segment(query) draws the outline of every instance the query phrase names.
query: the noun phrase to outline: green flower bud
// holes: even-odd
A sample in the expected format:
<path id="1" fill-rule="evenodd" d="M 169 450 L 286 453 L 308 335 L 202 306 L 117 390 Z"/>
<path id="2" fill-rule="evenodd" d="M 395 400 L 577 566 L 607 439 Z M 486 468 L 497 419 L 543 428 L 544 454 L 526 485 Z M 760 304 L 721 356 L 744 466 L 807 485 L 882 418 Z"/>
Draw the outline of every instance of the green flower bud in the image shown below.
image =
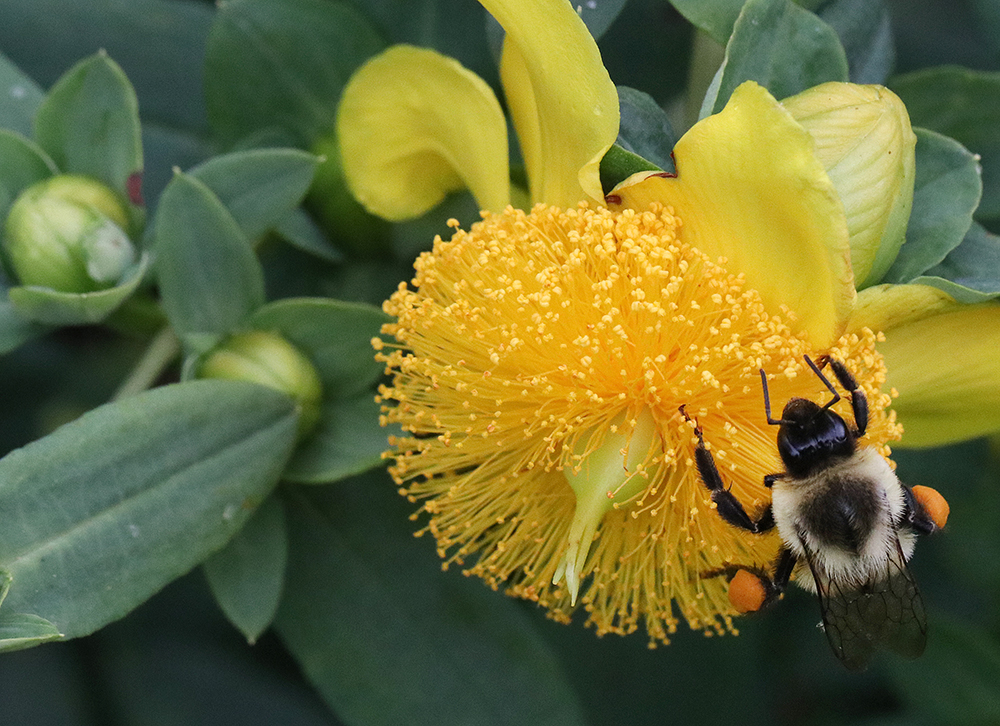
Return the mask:
<path id="1" fill-rule="evenodd" d="M 293 398 L 300 408 L 299 435 L 303 436 L 311 431 L 318 421 L 322 396 L 322 385 L 316 370 L 311 361 L 287 341 L 275 333 L 260 331 L 252 331 L 231 336 L 206 355 L 197 371 L 197 377 L 247 381 L 270 387 L 286 394 Z"/>
<path id="2" fill-rule="evenodd" d="M 135 247 L 124 230 L 129 222 L 123 204 L 111 189 L 97 181 L 81 176 L 63 175 L 38 182 L 22 192 L 12 206 L 4 227 L 3 248 L 9 263 L 19 282 L 24 285 L 47 287 L 61 292 L 82 293 L 113 287 L 136 261 Z"/>

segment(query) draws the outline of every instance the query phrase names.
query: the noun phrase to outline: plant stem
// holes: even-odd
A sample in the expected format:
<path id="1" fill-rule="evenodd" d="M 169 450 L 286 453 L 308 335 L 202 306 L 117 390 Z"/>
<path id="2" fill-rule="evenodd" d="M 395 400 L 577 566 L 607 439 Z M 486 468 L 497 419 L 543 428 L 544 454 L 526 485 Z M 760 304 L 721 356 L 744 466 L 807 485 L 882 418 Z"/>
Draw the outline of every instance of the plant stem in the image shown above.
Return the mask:
<path id="1" fill-rule="evenodd" d="M 179 355 L 181 350 L 179 340 L 170 327 L 166 326 L 153 338 L 142 357 L 129 376 L 119 387 L 111 399 L 117 401 L 142 392 L 150 388 L 159 377 L 167 366 Z"/>

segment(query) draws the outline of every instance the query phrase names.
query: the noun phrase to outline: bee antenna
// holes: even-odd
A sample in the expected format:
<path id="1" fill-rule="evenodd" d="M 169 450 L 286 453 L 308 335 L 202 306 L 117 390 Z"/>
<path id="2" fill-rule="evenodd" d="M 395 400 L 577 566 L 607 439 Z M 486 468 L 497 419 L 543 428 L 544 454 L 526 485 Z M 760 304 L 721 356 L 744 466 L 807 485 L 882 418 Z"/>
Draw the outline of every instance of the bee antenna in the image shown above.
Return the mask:
<path id="1" fill-rule="evenodd" d="M 791 422 L 781 419 L 776 419 L 772 418 L 766 372 L 762 369 L 759 369 L 763 391 L 766 420 L 769 425 L 783 425 Z"/>
<path id="2" fill-rule="evenodd" d="M 833 398 L 819 410 L 824 411 L 829 409 L 841 399 L 840 395 L 832 384 L 823 374 L 821 369 L 828 361 L 828 357 L 824 355 L 821 359 L 821 366 L 817 366 L 808 355 L 804 355 L 805 361 L 828 390 L 833 394 Z"/>

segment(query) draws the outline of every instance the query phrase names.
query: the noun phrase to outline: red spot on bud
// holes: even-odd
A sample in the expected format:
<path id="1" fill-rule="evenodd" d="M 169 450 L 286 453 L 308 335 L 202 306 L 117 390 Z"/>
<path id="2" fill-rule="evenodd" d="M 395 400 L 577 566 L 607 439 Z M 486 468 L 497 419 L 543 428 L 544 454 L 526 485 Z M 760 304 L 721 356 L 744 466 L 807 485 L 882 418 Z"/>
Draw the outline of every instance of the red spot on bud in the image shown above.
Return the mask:
<path id="1" fill-rule="evenodd" d="M 142 194 L 142 187 L 143 173 L 141 171 L 132 173 L 128 178 L 127 183 L 127 192 L 129 200 L 133 205 L 140 206 L 144 206 L 144 200 Z"/>

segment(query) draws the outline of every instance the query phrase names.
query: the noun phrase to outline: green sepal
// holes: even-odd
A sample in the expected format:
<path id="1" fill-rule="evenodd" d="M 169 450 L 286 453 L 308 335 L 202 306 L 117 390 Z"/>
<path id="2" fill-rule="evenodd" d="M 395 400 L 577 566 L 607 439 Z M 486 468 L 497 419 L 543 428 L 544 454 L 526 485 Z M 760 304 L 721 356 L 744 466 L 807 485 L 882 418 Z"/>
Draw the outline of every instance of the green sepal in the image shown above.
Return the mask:
<path id="1" fill-rule="evenodd" d="M 787 0 L 747 0 L 737 20 L 727 46 L 724 60 L 703 101 L 701 118 L 721 111 L 735 88 L 747 80 L 753 80 L 766 88 L 779 100 L 825 82 L 848 80 L 848 65 L 844 50 L 835 31 L 815 15 Z"/>
<path id="2" fill-rule="evenodd" d="M 208 186 L 191 175 L 178 172 L 168 185 L 160 199 L 157 211 L 154 245 L 157 253 L 156 271 L 164 310 L 174 329 L 190 346 L 189 335 L 224 335 L 238 329 L 265 301 L 263 271 L 250 242 L 234 218 Z"/>
<path id="3" fill-rule="evenodd" d="M 86 635 L 128 613 L 172 580 L 190 570 L 228 542 L 275 487 L 294 444 L 298 418 L 289 397 L 260 386 L 231 381 L 199 381 L 167 386 L 96 408 L 45 437 L 0 459 L 0 510 L 5 513 L 0 549 L 0 566 L 14 579 L 3 608 L 36 615 L 53 623 L 67 638 Z"/>
<path id="4" fill-rule="evenodd" d="M 960 302 L 969 304 L 983 302 L 1000 297 L 1000 237 L 989 232 L 980 224 L 973 222 L 961 244 L 949 253 L 941 263 L 929 269 L 912 282 L 940 288 Z"/>
<path id="5" fill-rule="evenodd" d="M 660 167 L 635 153 L 627 150 L 616 143 L 607 151 L 601 161 L 600 168 L 600 173 L 602 188 L 607 195 L 614 187 L 635 173 L 647 171 L 652 172 L 661 172 Z"/>
<path id="6" fill-rule="evenodd" d="M 666 113 L 653 97 L 642 91 L 625 86 L 616 86 L 619 98 L 620 118 L 619 132 L 616 143 L 625 149 L 643 157 L 663 170 L 674 171 L 672 152 L 677 138 Z"/>
<path id="7" fill-rule="evenodd" d="M 7 217 L 11 207 L 21 192 L 36 183 L 54 175 L 58 170 L 55 164 L 39 146 L 16 131 L 0 129 L 0 237 L 2 237 L 3 222 Z"/>
<path id="8" fill-rule="evenodd" d="M 320 159 L 302 150 L 274 148 L 240 151 L 215 157 L 190 170 L 188 174 L 204 183 L 218 198 L 232 216 L 246 237 L 255 242 L 284 219 L 302 201 L 312 182 Z"/>
<path id="9" fill-rule="evenodd" d="M 667 115 L 652 97 L 641 91 L 623 86 L 618 86 L 620 117 L 619 133 L 615 144 L 602 159 L 600 171 L 603 189 L 607 192 L 633 173 L 644 171 L 666 171 L 671 173 L 675 171 L 672 153 L 676 138 Z"/>
<path id="10" fill-rule="evenodd" d="M 962 242 L 970 228 L 974 211 L 979 203 L 982 187 L 977 158 L 955 140 L 925 129 L 915 128 L 917 142 L 915 151 L 916 171 L 913 203 L 905 240 L 895 260 L 881 281 L 891 283 L 909 283 L 939 263 Z"/>
<path id="11" fill-rule="evenodd" d="M 263 128 L 276 127 L 291 132 L 301 146 L 308 147 L 321 134 L 332 128 L 336 109 L 344 85 L 352 72 L 368 58 L 384 48 L 383 40 L 369 21 L 346 3 L 333 3 L 326 0 L 285 0 L 279 3 L 263 3 L 252 0 L 232 0 L 219 6 L 208 40 L 206 54 L 206 95 L 209 121 L 216 135 L 228 147 Z"/>
<path id="12" fill-rule="evenodd" d="M 32 120 L 44 98 L 44 90 L 0 52 L 0 96 L 4 101 L 0 106 L 0 128 L 14 131 L 24 136 L 30 136 L 33 132 Z"/>
<path id="13" fill-rule="evenodd" d="M 103 182 L 128 202 L 131 221 L 130 235 L 135 235 L 141 228 L 144 216 L 138 191 L 143 169 L 141 133 L 137 99 L 133 88 L 121 68 L 102 51 L 75 65 L 57 81 L 39 108 L 35 118 L 35 139 L 63 173 L 88 176 Z"/>
<path id="14" fill-rule="evenodd" d="M 227 618 L 252 645 L 267 628 L 276 614 L 282 593 L 287 556 L 287 536 L 283 501 L 275 495 L 267 498 L 242 528 L 225 547 L 211 556 L 204 564 L 204 572 L 216 602 Z"/>
<path id="15" fill-rule="evenodd" d="M 33 322 L 56 326 L 93 324 L 103 320 L 121 306 L 140 286 L 150 266 L 150 256 L 145 252 L 117 286 L 98 291 L 82 293 L 61 292 L 49 288 L 32 286 L 21 286 L 11 287 L 8 292 L 11 304 L 22 317 Z"/>
<path id="16" fill-rule="evenodd" d="M 325 701 L 345 723 L 426 725 L 453 724 L 580 724 L 585 722 L 580 704 L 559 663 L 520 602 L 499 595 L 456 571 L 443 573 L 431 541 L 413 538 L 409 515 L 414 507 L 396 494 L 391 481 L 380 471 L 338 486 L 287 489 L 289 556 L 284 595 L 275 625 L 281 639 Z M 380 689 L 375 685 L 392 681 L 394 689 Z"/>

